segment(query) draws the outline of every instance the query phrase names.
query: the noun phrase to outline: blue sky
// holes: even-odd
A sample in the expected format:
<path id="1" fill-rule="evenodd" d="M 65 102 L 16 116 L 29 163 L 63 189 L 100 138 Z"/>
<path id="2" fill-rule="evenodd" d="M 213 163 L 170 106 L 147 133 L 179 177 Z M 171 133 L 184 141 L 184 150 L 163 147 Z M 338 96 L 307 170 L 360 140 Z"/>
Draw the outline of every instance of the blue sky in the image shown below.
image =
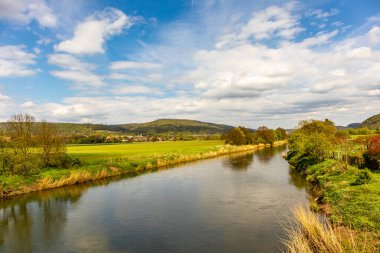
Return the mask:
<path id="1" fill-rule="evenodd" d="M 0 120 L 5 120 L 15 113 L 31 113 L 38 119 L 63 122 L 121 123 L 150 121 L 159 118 L 186 118 L 219 123 L 257 127 L 261 125 L 294 127 L 300 120 L 314 118 L 321 119 L 330 118 L 340 125 L 361 121 L 380 111 L 380 2 L 376 0 L 352 1 L 258 1 L 199 0 L 179 1 L 174 0 L 154 1 L 129 0 L 101 1 L 67 0 L 61 1 L 35 0 L 0 0 Z"/>

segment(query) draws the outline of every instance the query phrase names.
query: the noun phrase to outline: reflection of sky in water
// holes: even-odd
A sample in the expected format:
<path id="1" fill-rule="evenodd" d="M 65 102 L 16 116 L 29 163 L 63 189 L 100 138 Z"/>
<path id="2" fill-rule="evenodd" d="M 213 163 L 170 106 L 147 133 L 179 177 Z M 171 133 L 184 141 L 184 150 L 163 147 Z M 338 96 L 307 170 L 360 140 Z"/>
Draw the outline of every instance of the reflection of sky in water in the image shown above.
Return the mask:
<path id="1" fill-rule="evenodd" d="M 279 252 L 279 237 L 282 231 L 278 221 L 283 215 L 289 214 L 289 208 L 299 201 L 306 202 L 305 182 L 296 174 L 289 174 L 287 162 L 280 157 L 282 149 L 274 151 L 262 150 L 256 153 L 236 154 L 216 159 L 201 161 L 181 166 L 175 169 L 142 175 L 138 177 L 110 182 L 93 187 L 81 186 L 64 188 L 25 196 L 7 202 L 2 212 L 1 239 L 0 251 L 41 252 L 263 252 Z"/>

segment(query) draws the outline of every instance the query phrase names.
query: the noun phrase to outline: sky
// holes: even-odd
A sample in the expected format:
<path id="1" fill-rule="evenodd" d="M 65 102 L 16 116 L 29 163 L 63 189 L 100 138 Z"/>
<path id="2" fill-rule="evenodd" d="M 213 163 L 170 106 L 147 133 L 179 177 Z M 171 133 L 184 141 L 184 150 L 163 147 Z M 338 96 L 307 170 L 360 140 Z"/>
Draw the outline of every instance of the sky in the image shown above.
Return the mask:
<path id="1" fill-rule="evenodd" d="M 6 121 L 12 114 L 27 113 L 34 115 L 36 119 L 57 122 L 101 123 L 110 124 L 144 122 L 162 118 L 190 119 L 256 128 L 261 126 L 293 128 L 300 120 L 329 118 L 339 126 L 361 121 L 380 112 L 380 0 L 265 1 L 261 0 L 114 0 L 110 1 L 100 0 L 0 0 L 0 121 Z"/>

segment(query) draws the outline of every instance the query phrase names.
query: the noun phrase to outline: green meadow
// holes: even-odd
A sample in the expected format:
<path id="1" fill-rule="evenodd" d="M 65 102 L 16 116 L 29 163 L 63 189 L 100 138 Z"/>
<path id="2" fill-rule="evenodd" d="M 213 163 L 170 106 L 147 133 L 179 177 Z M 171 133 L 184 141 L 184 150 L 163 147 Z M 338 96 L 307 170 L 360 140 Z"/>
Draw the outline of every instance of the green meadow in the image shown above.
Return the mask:
<path id="1" fill-rule="evenodd" d="M 159 142 L 146 142 L 138 143 L 116 144 L 83 145 L 71 145 L 67 146 L 67 153 L 74 158 L 79 158 L 84 163 L 92 163 L 104 160 L 116 158 L 127 159 L 129 158 L 134 159 L 137 157 L 141 158 L 148 157 L 163 157 L 167 156 L 184 155 L 213 151 L 217 150 L 224 143 L 219 140 L 212 140 L 210 141 L 191 141 Z"/>

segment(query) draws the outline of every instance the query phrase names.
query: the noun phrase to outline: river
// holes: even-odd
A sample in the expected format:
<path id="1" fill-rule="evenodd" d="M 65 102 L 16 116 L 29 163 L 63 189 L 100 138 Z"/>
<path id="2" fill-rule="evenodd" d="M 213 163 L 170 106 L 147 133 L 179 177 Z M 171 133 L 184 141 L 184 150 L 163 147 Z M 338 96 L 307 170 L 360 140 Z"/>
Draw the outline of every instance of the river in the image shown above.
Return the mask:
<path id="1" fill-rule="evenodd" d="M 287 162 L 280 156 L 285 147 L 277 147 L 244 154 L 238 154 L 181 165 L 167 170 L 162 170 L 137 176 L 126 176 L 80 185 L 33 193 L 17 197 L 3 202 L 0 207 L 0 252 L 166 252 L 217 253 L 230 252 L 282 252 L 281 240 L 285 235 L 280 223 L 292 215 L 290 209 L 298 203 L 306 203 L 308 197 L 305 180 L 290 170 Z"/>

